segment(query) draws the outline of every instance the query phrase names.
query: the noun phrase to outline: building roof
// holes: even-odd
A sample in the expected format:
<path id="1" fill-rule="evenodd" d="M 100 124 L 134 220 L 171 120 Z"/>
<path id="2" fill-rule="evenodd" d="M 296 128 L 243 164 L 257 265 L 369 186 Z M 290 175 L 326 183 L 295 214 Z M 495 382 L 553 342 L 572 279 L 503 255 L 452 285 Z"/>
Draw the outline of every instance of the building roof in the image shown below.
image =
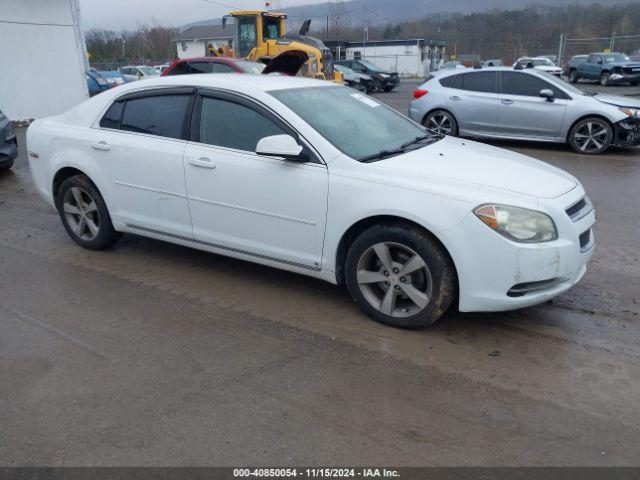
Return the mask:
<path id="1" fill-rule="evenodd" d="M 211 40 L 222 39 L 227 40 L 233 38 L 233 28 L 231 25 L 224 28 L 220 25 L 205 25 L 203 26 L 194 26 L 185 30 L 176 36 L 173 40 L 175 42 L 199 40 Z"/>
<path id="2" fill-rule="evenodd" d="M 435 39 L 415 38 L 413 39 L 378 40 L 368 40 L 367 42 L 357 41 L 333 41 L 329 40 L 324 42 L 329 48 L 337 46 L 346 47 L 346 48 L 353 47 L 374 46 L 395 46 L 414 45 L 418 44 L 421 46 L 437 46 L 444 47 L 448 44 L 445 40 Z"/>

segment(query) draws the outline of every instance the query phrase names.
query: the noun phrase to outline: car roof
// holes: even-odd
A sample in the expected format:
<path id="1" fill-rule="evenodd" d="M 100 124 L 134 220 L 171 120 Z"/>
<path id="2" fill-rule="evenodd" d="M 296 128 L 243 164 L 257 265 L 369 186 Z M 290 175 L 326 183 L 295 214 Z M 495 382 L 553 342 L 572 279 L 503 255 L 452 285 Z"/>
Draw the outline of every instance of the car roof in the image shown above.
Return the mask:
<path id="1" fill-rule="evenodd" d="M 192 86 L 222 88 L 241 92 L 245 89 L 250 89 L 266 91 L 300 88 L 322 87 L 338 86 L 334 82 L 282 75 L 251 75 L 239 74 L 235 75 L 223 74 L 207 74 L 178 75 L 145 79 L 144 85 L 140 85 L 141 82 L 133 82 L 119 88 L 120 93 L 126 90 L 137 90 L 142 87 L 179 86 Z"/>
<path id="2" fill-rule="evenodd" d="M 439 77 L 468 73 L 477 72 L 492 72 L 496 71 L 511 72 L 522 72 L 529 73 L 533 75 L 539 75 L 542 73 L 540 71 L 533 68 L 514 69 L 514 67 L 502 66 L 492 66 L 494 67 L 470 68 L 466 68 L 465 70 L 455 69 L 445 70 L 441 70 L 436 73 L 440 73 Z"/>
<path id="3" fill-rule="evenodd" d="M 258 63 L 260 62 L 255 62 L 244 59 L 239 59 L 228 57 L 192 57 L 188 58 L 177 59 L 176 63 L 199 61 L 197 62 L 208 61 L 214 63 Z"/>

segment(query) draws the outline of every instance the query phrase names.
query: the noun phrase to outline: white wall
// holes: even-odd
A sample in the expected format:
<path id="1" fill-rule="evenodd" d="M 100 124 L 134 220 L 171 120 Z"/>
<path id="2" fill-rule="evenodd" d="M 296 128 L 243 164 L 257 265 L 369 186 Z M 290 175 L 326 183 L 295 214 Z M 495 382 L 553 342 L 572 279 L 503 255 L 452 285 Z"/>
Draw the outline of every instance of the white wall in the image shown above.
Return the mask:
<path id="1" fill-rule="evenodd" d="M 200 40 L 181 42 L 175 42 L 177 51 L 178 58 L 183 59 L 183 58 L 200 57 L 206 56 L 206 45 L 211 44 L 216 48 L 220 45 L 227 45 L 230 39 L 222 39 L 220 40 Z M 186 49 L 183 51 L 183 42 Z"/>
<path id="2" fill-rule="evenodd" d="M 63 112 L 88 98 L 85 70 L 86 56 L 83 35 L 78 25 L 79 13 L 77 0 L 1 0 L 0 19 L 0 62 L 2 69 L 0 76 L 0 108 L 12 121 L 43 117 Z"/>
<path id="3" fill-rule="evenodd" d="M 200 57 L 205 56 L 206 51 L 205 48 L 205 41 L 187 41 L 185 42 L 176 42 L 176 46 L 177 50 L 178 58 L 183 59 L 181 58 Z M 183 50 L 183 43 L 186 48 L 186 50 Z"/>
<path id="4" fill-rule="evenodd" d="M 425 52 L 424 59 L 422 61 L 422 50 L 428 53 L 429 47 L 420 47 L 416 44 L 404 45 L 388 45 L 380 46 L 373 43 L 369 45 L 357 47 L 349 47 L 346 53 L 347 59 L 353 59 L 356 51 L 361 52 L 362 57 L 381 67 L 389 71 L 396 72 L 401 76 L 406 77 L 421 77 L 428 73 L 430 60 Z"/>

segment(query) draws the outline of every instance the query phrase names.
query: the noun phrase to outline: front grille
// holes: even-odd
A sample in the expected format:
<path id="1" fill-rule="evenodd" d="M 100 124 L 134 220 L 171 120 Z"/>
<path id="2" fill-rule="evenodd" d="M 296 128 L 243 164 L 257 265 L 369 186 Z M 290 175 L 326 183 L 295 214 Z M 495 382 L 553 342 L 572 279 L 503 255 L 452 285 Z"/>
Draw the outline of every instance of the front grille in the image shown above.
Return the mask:
<path id="1" fill-rule="evenodd" d="M 567 208 L 565 211 L 574 223 L 583 218 L 587 215 L 593 210 L 593 206 L 589 198 L 585 196 L 581 200 Z"/>

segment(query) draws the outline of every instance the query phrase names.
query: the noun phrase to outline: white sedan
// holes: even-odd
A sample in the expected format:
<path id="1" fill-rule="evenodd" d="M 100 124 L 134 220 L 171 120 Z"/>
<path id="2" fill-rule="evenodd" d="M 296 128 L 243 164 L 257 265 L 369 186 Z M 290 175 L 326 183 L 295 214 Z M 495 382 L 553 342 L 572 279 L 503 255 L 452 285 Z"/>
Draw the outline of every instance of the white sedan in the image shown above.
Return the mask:
<path id="1" fill-rule="evenodd" d="M 520 65 L 524 68 L 532 68 L 551 74 L 551 75 L 562 76 L 563 72 L 563 69 L 554 64 L 549 58 L 543 57 L 524 57 L 516 60 L 516 65 Z"/>
<path id="2" fill-rule="evenodd" d="M 523 155 L 466 140 L 430 134 L 423 127 L 362 93 L 328 82 L 282 76 L 192 75 L 151 79 L 104 92 L 61 115 L 33 122 L 27 133 L 30 168 L 37 191 L 56 209 L 69 236 L 82 247 L 98 250 L 110 246 L 124 231 L 296 272 L 346 286 L 356 302 L 371 318 L 389 325 L 410 328 L 432 324 L 455 302 L 460 311 L 493 311 L 513 309 L 540 303 L 574 286 L 584 274 L 593 250 L 594 211 L 579 181 L 563 171 Z"/>

